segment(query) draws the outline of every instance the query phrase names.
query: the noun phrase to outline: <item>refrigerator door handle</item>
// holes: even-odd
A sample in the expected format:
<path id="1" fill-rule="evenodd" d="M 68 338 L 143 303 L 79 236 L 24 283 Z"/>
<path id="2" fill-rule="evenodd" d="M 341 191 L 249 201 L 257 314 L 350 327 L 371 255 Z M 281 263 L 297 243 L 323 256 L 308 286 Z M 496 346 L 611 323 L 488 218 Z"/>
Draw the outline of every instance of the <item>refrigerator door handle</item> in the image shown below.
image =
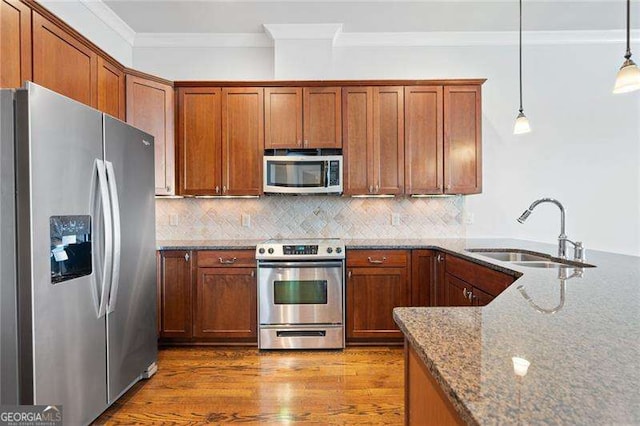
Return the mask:
<path id="1" fill-rule="evenodd" d="M 107 300 L 109 291 L 108 279 L 112 269 L 113 257 L 112 259 L 113 241 L 113 233 L 111 207 L 105 165 L 102 160 L 96 159 L 96 166 L 98 174 L 100 197 L 102 204 L 102 209 L 104 224 L 104 253 L 103 272 L 100 295 L 100 300 L 98 312 L 98 319 L 106 314 Z"/>
<path id="2" fill-rule="evenodd" d="M 118 286 L 119 282 L 121 249 L 121 228 L 120 215 L 119 200 L 116 182 L 115 171 L 111 162 L 105 160 L 107 179 L 109 188 L 113 226 L 113 260 L 109 300 L 107 307 L 107 312 L 110 313 L 115 309 Z"/>

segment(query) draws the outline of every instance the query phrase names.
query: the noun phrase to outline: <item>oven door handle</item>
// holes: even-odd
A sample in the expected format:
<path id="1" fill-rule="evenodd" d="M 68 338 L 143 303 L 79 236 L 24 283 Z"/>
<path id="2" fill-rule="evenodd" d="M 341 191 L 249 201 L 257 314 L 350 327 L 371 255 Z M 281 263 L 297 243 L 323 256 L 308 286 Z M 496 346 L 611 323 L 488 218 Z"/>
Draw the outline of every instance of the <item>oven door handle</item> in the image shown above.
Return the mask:
<path id="1" fill-rule="evenodd" d="M 281 268 L 285 267 L 292 268 L 320 267 L 342 267 L 344 262 L 338 261 L 311 261 L 309 262 L 259 262 L 258 265 L 259 268 Z"/>

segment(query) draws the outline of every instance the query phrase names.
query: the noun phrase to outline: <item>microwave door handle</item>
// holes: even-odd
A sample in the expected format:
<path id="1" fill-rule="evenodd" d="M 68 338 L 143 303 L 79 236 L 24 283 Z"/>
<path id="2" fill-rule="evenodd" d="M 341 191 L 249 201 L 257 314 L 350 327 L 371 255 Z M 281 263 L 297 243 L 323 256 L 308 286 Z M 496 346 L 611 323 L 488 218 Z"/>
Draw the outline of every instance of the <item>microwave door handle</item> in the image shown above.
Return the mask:
<path id="1" fill-rule="evenodd" d="M 327 188 L 329 187 L 330 177 L 330 161 L 326 161 L 324 162 L 325 164 L 325 188 Z"/>

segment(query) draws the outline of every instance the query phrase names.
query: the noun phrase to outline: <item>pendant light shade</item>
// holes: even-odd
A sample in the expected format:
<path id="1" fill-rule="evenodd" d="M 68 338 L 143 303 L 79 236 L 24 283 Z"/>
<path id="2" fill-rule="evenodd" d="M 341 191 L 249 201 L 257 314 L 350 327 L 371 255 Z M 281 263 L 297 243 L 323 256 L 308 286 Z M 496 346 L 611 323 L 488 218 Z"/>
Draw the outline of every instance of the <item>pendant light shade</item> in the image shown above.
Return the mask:
<path id="1" fill-rule="evenodd" d="M 528 118 L 525 115 L 523 111 L 522 78 L 522 0 L 519 0 L 519 92 L 520 102 L 519 113 L 516 119 L 514 130 L 515 135 L 527 133 L 531 131 L 531 129 Z"/>
<path id="2" fill-rule="evenodd" d="M 631 58 L 630 39 L 630 0 L 627 0 L 627 11 L 626 48 L 625 60 L 617 75 L 613 92 L 615 94 L 631 92 L 640 89 L 640 70 Z"/>
<path id="3" fill-rule="evenodd" d="M 517 134 L 516 135 L 530 132 L 531 130 L 528 118 L 527 118 L 523 112 L 520 112 L 517 117 L 515 123 L 514 130 L 514 134 Z"/>
<path id="4" fill-rule="evenodd" d="M 613 91 L 614 94 L 625 93 L 640 89 L 640 70 L 636 64 L 631 59 L 627 59 L 618 72 Z"/>

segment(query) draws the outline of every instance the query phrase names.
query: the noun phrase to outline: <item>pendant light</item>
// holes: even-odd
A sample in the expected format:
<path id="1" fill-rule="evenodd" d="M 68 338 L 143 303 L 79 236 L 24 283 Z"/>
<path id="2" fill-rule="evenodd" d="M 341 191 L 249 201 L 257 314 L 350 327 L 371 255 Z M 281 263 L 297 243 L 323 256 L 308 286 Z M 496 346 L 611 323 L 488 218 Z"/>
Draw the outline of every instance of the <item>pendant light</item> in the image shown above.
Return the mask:
<path id="1" fill-rule="evenodd" d="M 614 94 L 630 92 L 640 89 L 640 70 L 631 58 L 630 41 L 630 0 L 627 0 L 627 9 L 626 11 L 627 15 L 626 44 L 627 42 L 626 49 L 625 60 L 617 75 L 613 92 Z"/>
<path id="2" fill-rule="evenodd" d="M 520 102 L 519 113 L 516 119 L 514 129 L 514 134 L 520 134 L 527 133 L 531 131 L 531 129 L 528 118 L 525 115 L 523 111 L 522 92 L 522 0 L 519 0 L 519 90 Z"/>

